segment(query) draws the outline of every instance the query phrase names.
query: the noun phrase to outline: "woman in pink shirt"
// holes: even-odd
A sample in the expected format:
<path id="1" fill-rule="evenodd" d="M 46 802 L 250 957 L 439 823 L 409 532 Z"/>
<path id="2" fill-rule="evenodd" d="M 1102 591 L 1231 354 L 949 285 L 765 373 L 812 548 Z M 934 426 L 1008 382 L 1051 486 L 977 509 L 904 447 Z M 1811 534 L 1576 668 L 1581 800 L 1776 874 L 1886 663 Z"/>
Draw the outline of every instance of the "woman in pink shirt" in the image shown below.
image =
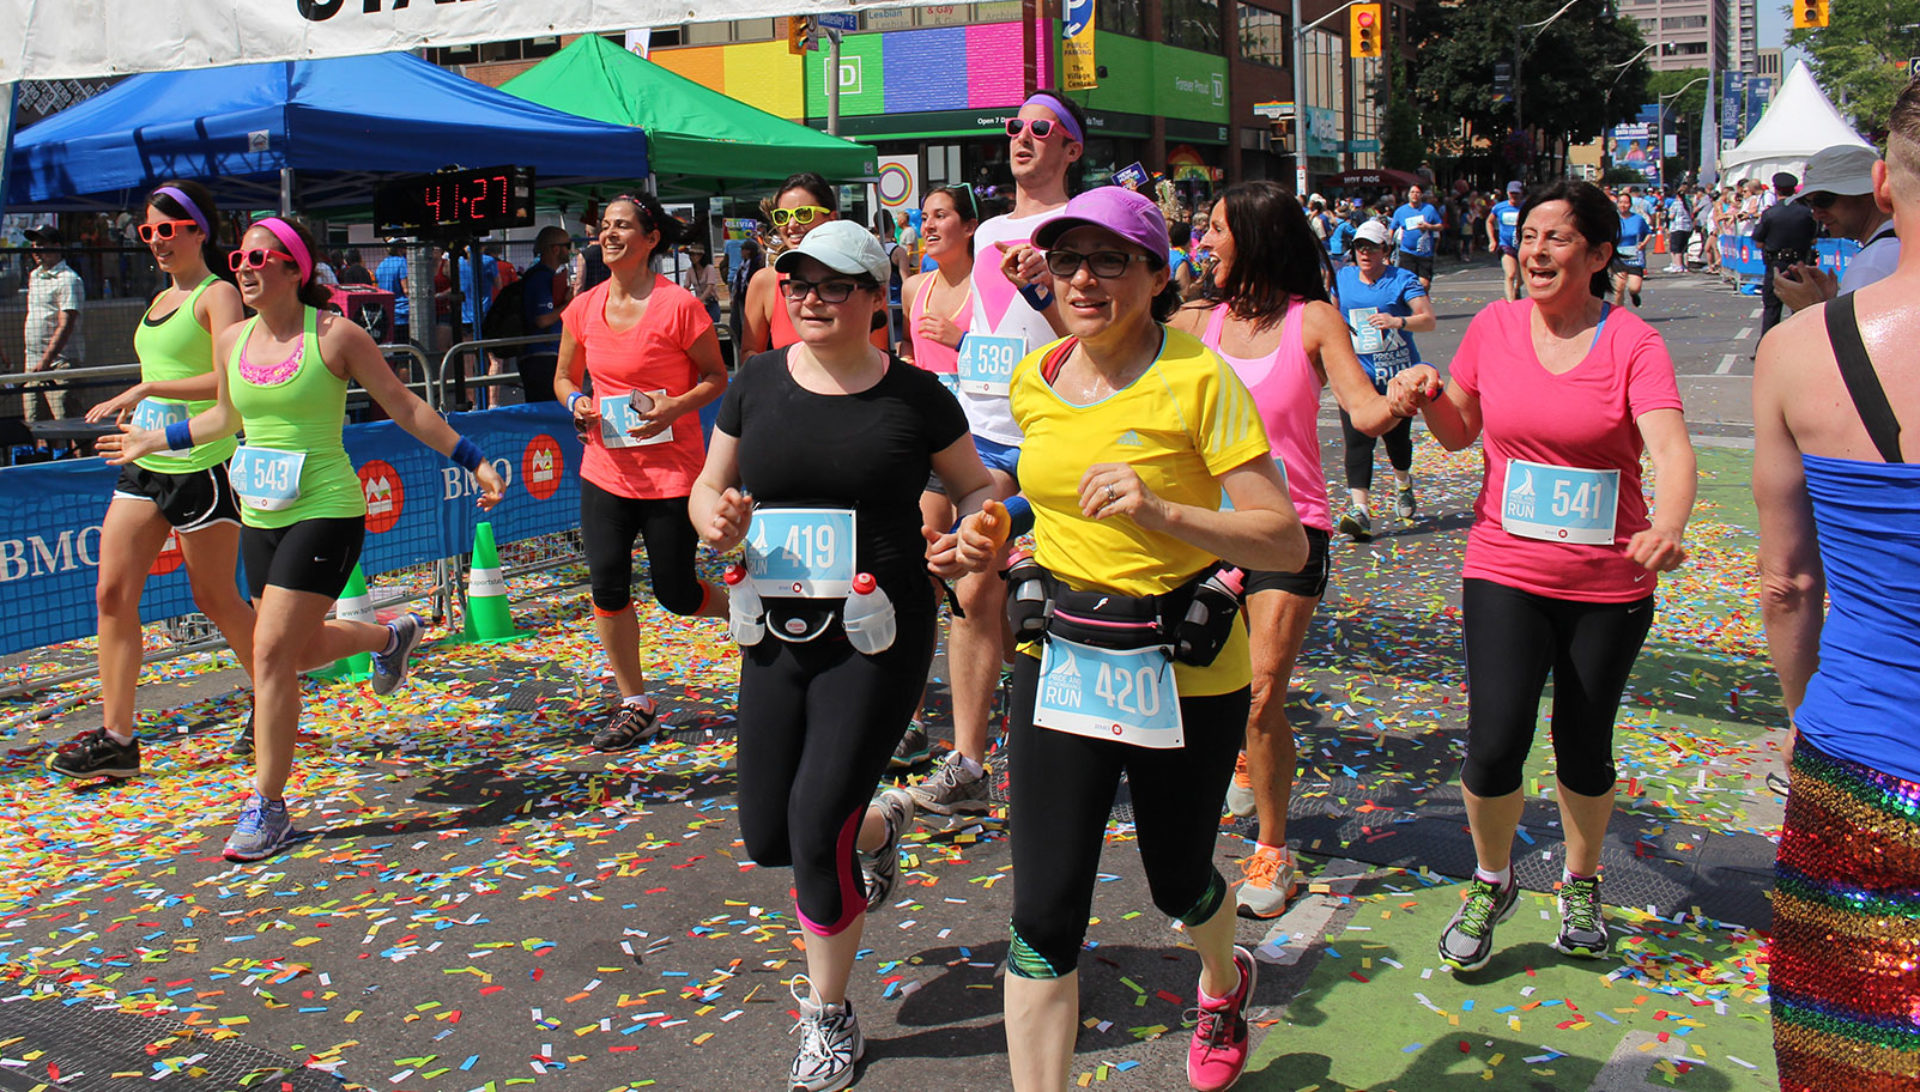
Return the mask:
<path id="1" fill-rule="evenodd" d="M 598 243 L 612 277 L 575 298 L 566 309 L 553 389 L 572 413 L 584 446 L 581 472 L 581 534 L 589 570 L 596 630 L 620 690 L 621 702 L 592 741 L 603 752 L 629 749 L 658 731 L 657 708 L 646 692 L 639 652 L 639 625 L 630 597 L 635 539 L 644 538 L 654 596 L 664 608 L 676 615 L 718 617 L 728 613 L 725 591 L 696 579 L 696 536 L 688 518 L 687 499 L 706 457 L 698 409 L 722 396 L 728 379 L 712 320 L 694 295 L 652 270 L 652 256 L 682 240 L 686 230 L 651 194 L 617 197 L 606 204 Z"/>
<path id="2" fill-rule="evenodd" d="M 1296 864 L 1286 841 L 1286 821 L 1298 754 L 1284 708 L 1289 680 L 1315 610 L 1327 586 L 1332 525 L 1316 421 L 1323 387 L 1331 383 L 1337 401 L 1367 435 L 1379 435 L 1400 423 L 1359 362 L 1344 318 L 1330 302 L 1323 272 L 1324 252 L 1296 198 L 1275 182 L 1257 181 L 1231 186 L 1212 207 L 1206 236 L 1213 251 L 1212 282 L 1223 302 L 1197 301 L 1183 306 L 1169 325 L 1195 335 L 1231 365 L 1252 395 L 1308 539 L 1309 562 L 1296 572 L 1248 571 L 1244 577 L 1253 669 L 1252 696 L 1245 743 L 1227 796 L 1228 808 L 1237 816 L 1259 814 L 1256 851 L 1241 862 L 1246 877 L 1237 889 L 1239 915 L 1267 920 L 1283 913 L 1296 882 Z"/>
<path id="3" fill-rule="evenodd" d="M 1671 361 L 1660 335 L 1636 315 L 1606 303 L 1619 219 L 1603 191 L 1585 182 L 1563 182 L 1532 192 L 1521 212 L 1518 261 L 1527 299 L 1489 304 L 1472 322 L 1451 364 L 1451 384 L 1424 364 L 1397 375 L 1388 394 L 1400 413 L 1419 408 L 1437 441 L 1454 451 L 1481 439 L 1485 470 L 1466 550 L 1462 599 L 1470 710 L 1462 788 L 1478 862 L 1463 903 L 1439 941 L 1440 959 L 1463 972 L 1481 968 L 1492 958 L 1494 925 L 1512 914 L 1518 890 L 1511 871 L 1511 846 L 1524 804 L 1521 779 L 1546 678 L 1554 678 L 1552 732 L 1566 859 L 1559 891 L 1562 922 L 1554 948 L 1571 955 L 1599 959 L 1611 949 L 1598 888 L 1599 855 L 1612 809 L 1615 775 L 1610 736 L 1627 679 L 1652 621 L 1656 576 L 1685 562 L 1684 533 L 1696 492 L 1696 468 Z M 1650 512 L 1640 477 L 1641 452 L 1650 453 L 1661 491 L 1657 510 Z"/>

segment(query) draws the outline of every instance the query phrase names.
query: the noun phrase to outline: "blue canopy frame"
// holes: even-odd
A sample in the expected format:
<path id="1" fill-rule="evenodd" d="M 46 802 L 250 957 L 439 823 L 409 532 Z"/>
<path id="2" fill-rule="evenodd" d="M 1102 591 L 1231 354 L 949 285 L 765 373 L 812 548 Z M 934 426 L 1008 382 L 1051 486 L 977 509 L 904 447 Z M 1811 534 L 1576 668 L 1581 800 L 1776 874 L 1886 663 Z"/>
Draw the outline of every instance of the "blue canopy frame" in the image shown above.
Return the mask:
<path id="1" fill-rule="evenodd" d="M 642 180 L 648 176 L 647 137 L 638 129 L 586 119 L 532 103 L 456 75 L 408 53 L 263 64 L 139 75 L 16 134 L 7 187 L 8 208 L 76 209 L 129 207 L 165 178 L 202 180 L 228 208 L 279 207 L 282 168 L 295 171 L 294 205 L 300 209 L 369 204 L 372 187 L 385 175 L 434 171 L 450 165 L 483 166 L 508 163 L 532 166 L 542 187 L 611 179 Z"/>

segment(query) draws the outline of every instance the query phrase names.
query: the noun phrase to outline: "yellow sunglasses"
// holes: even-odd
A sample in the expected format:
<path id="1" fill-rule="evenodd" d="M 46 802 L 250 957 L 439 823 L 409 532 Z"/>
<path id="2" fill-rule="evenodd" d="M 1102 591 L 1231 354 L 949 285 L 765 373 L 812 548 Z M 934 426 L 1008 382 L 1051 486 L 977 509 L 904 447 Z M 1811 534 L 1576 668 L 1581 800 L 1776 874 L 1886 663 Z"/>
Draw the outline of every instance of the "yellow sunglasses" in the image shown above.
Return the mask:
<path id="1" fill-rule="evenodd" d="M 816 205 L 807 205 L 789 209 L 781 208 L 773 210 L 771 215 L 774 226 L 783 227 L 791 222 L 804 226 L 812 224 L 816 219 L 832 215 L 832 210 Z"/>

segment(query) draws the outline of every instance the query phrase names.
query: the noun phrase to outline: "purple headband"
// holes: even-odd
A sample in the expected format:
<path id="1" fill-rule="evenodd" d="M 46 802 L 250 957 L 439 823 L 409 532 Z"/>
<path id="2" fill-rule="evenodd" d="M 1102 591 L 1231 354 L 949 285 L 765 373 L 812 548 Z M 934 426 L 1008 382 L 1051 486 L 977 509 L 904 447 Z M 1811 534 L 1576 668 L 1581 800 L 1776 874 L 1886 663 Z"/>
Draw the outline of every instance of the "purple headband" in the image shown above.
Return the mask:
<path id="1" fill-rule="evenodd" d="M 154 191 L 154 196 L 167 196 L 183 207 L 207 237 L 212 239 L 212 232 L 208 221 L 203 213 L 187 194 L 174 186 L 161 186 Z"/>
<path id="2" fill-rule="evenodd" d="M 255 222 L 253 226 L 266 228 L 280 240 L 294 258 L 301 274 L 301 280 L 303 284 L 312 279 L 313 266 L 310 252 L 293 227 L 279 217 L 267 217 Z"/>
<path id="3" fill-rule="evenodd" d="M 1026 99 L 1022 106 L 1035 105 L 1046 107 L 1054 113 L 1069 136 L 1077 142 L 1085 144 L 1085 138 L 1071 111 L 1064 101 L 1049 92 L 1037 92 Z"/>

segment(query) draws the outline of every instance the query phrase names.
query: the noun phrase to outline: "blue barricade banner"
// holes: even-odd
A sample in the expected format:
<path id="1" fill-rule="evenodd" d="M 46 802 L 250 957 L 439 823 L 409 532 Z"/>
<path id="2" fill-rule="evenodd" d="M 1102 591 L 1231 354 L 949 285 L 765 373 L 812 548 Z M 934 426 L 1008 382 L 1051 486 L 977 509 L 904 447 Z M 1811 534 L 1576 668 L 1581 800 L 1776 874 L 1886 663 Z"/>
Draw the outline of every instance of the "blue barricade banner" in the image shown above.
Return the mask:
<path id="1" fill-rule="evenodd" d="M 7 654 L 96 634 L 95 590 L 103 521 L 120 469 L 95 458 L 0 469 L 0 654 Z M 195 609 L 182 555 L 171 535 L 149 574 L 141 602 L 141 619 L 151 621 L 187 614 Z"/>
<path id="2" fill-rule="evenodd" d="M 470 553 L 476 523 L 491 518 L 498 542 L 509 542 L 577 527 L 581 446 L 566 410 L 554 402 L 452 415 L 454 427 L 477 443 L 507 483 L 505 499 L 488 515 L 475 506 L 478 488 L 471 476 L 388 421 L 349 425 L 343 443 L 358 472 L 367 502 L 367 531 L 361 566 L 370 575 Z M 96 458 L 0 469 L 0 655 L 94 635 L 98 624 L 94 602 L 102 523 L 119 470 Z M 143 622 L 176 617 L 196 610 L 178 547 L 171 539 L 147 580 L 141 608 Z"/>
<path id="3" fill-rule="evenodd" d="M 508 485 L 504 499 L 489 513 L 480 512 L 475 502 L 478 486 L 469 474 L 436 455 L 431 456 L 442 464 L 440 497 L 448 503 L 440 506 L 448 548 L 440 557 L 470 554 L 474 528 L 482 519 L 491 521 L 497 541 L 503 543 L 572 529 L 578 525 L 582 447 L 569 413 L 557 403 L 545 402 L 450 415 L 449 423 L 479 446 Z"/>
<path id="4" fill-rule="evenodd" d="M 1747 236 L 1723 235 L 1720 239 L 1723 266 L 1742 277 L 1762 278 L 1765 273 L 1764 251 Z M 1851 239 L 1823 238 L 1816 240 L 1815 248 L 1819 258 L 1819 268 L 1836 276 L 1842 276 L 1862 246 Z"/>

